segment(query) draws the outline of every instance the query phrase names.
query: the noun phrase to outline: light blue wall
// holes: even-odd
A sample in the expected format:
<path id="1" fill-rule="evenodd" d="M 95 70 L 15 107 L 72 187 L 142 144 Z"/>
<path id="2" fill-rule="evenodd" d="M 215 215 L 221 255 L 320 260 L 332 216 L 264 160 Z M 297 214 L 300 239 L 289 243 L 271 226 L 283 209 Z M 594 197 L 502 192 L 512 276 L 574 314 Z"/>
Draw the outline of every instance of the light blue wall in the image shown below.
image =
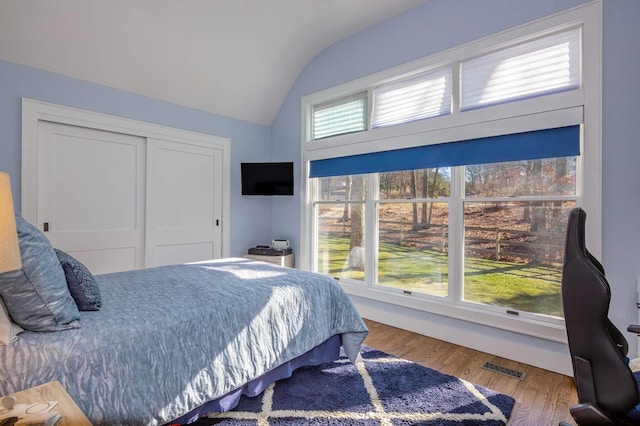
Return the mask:
<path id="1" fill-rule="evenodd" d="M 273 237 L 290 239 L 299 253 L 300 221 L 300 180 L 296 181 L 296 197 L 241 197 L 240 190 L 239 163 L 245 161 L 295 161 L 296 173 L 300 174 L 301 96 L 338 85 L 386 69 L 585 3 L 585 0 L 431 0 L 406 13 L 338 42 L 315 57 L 298 76 L 271 127 L 254 124 L 175 105 L 111 88 L 0 60 L 0 170 L 10 173 L 16 204 L 20 206 L 20 130 L 22 97 L 230 138 L 232 163 L 231 236 L 231 255 L 242 255 L 249 246 L 270 242 Z M 640 273 L 640 225 L 638 219 L 640 208 L 640 178 L 637 171 L 640 154 L 636 108 L 640 97 L 640 50 L 636 47 L 640 36 L 640 0 L 604 0 L 603 118 L 603 260 L 612 288 L 612 319 L 621 328 L 636 320 L 636 278 Z M 427 320 L 456 327 L 463 327 L 483 335 L 556 349 L 553 343 L 436 316 L 426 316 Z M 628 334 L 633 352 L 635 348 L 634 337 Z"/>
<path id="2" fill-rule="evenodd" d="M 610 311 L 613 320 L 622 330 L 630 323 L 638 323 L 638 311 L 635 306 L 637 287 L 636 283 L 640 274 L 640 115 L 636 109 L 640 104 L 640 49 L 638 45 L 640 38 L 640 0 L 605 0 L 603 14 L 603 100 L 602 104 L 603 126 L 602 144 L 603 148 L 603 261 L 612 290 L 612 299 Z M 638 340 L 635 336 L 627 334 L 630 344 L 634 349 Z"/>
<path id="3" fill-rule="evenodd" d="M 452 48 L 584 3 L 585 0 L 542 1 L 516 0 L 430 0 L 424 4 L 336 43 L 319 54 L 307 64 L 292 86 L 272 126 L 273 159 L 278 161 L 282 158 L 296 158 L 296 172 L 300 172 L 301 146 L 301 98 L 306 95 L 341 84 Z M 281 200 L 272 206 L 273 222 L 272 227 L 274 234 L 286 235 L 292 242 L 294 248 L 298 253 L 300 226 L 300 198 L 291 199 Z"/>
<path id="4" fill-rule="evenodd" d="M 313 59 L 296 79 L 272 126 L 273 159 L 295 158 L 298 172 L 300 168 L 301 146 L 301 97 L 331 87 L 423 57 L 586 3 L 582 0 L 430 0 L 423 5 L 332 45 Z M 628 323 L 636 321 L 636 278 L 640 273 L 640 179 L 639 173 L 640 145 L 637 106 L 640 99 L 640 51 L 637 46 L 640 35 L 640 0 L 604 0 L 603 164 L 603 234 L 603 260 L 613 291 L 612 318 L 619 327 L 625 330 Z M 274 234 L 286 235 L 293 243 L 295 250 L 299 253 L 300 199 L 297 197 L 272 205 L 272 227 Z M 551 342 L 500 331 L 481 326 L 434 316 L 426 316 L 427 320 L 473 330 L 479 334 L 546 348 L 551 351 L 564 352 L 565 348 Z M 635 336 L 627 335 L 635 354 Z"/>
<path id="5" fill-rule="evenodd" d="M 9 173 L 11 179 L 14 199 L 18 210 L 20 205 L 21 147 L 21 98 L 27 98 L 177 128 L 224 137 L 231 139 L 231 160 L 232 164 L 231 187 L 231 256 L 238 256 L 246 253 L 247 247 L 270 241 L 272 235 L 269 229 L 270 200 L 262 197 L 244 197 L 240 195 L 240 181 L 239 164 L 244 161 L 267 161 L 271 155 L 270 126 L 255 124 L 180 106 L 100 85 L 0 60 L 0 170 Z"/>

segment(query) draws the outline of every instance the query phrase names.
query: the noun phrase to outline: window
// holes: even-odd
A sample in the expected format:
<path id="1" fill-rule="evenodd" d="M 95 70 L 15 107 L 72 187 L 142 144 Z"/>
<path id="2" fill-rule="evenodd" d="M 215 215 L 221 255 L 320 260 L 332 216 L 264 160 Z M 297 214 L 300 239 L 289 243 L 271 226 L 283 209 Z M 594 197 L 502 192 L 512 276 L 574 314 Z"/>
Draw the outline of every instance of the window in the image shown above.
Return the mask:
<path id="1" fill-rule="evenodd" d="M 373 101 L 372 128 L 394 125 L 450 113 L 451 107 L 451 67 L 438 71 L 429 73 L 425 75 L 396 83 L 382 86 L 373 90 Z"/>
<path id="2" fill-rule="evenodd" d="M 366 126 L 366 109 L 367 101 L 365 92 L 357 95 L 318 105 L 313 108 L 313 139 L 319 139 L 332 136 L 365 130 Z"/>
<path id="3" fill-rule="evenodd" d="M 448 168 L 373 174 L 374 181 L 378 183 L 375 191 L 366 191 L 367 175 L 357 175 L 317 178 L 318 191 L 314 197 L 315 215 L 318 228 L 318 271 L 339 278 L 349 278 L 365 283 L 365 251 L 364 231 L 366 222 L 374 222 L 378 239 L 376 283 L 383 286 L 408 291 L 419 291 L 436 295 L 446 295 L 447 255 L 447 201 L 434 202 L 438 196 L 449 195 Z M 369 199 L 374 199 L 375 211 L 369 212 L 364 210 L 364 202 Z M 431 261 L 435 256 L 439 261 Z"/>
<path id="4" fill-rule="evenodd" d="M 372 99 L 372 114 L 370 127 L 374 129 L 452 114 L 452 97 L 458 97 L 458 112 L 549 94 L 578 89 L 581 81 L 581 29 L 573 28 L 479 56 L 462 60 L 449 66 L 408 78 L 399 79 L 379 85 L 358 94 L 314 105 L 310 123 L 312 140 L 354 132 L 361 132 L 368 129 L 367 114 L 368 97 Z M 454 93 L 453 82 L 453 69 L 458 68 L 460 79 L 459 93 Z"/>
<path id="5" fill-rule="evenodd" d="M 365 200 L 367 196 L 366 180 L 364 175 L 353 175 L 322 178 L 317 184 L 317 191 L 315 199 L 315 221 L 317 228 L 317 271 L 336 277 L 349 278 L 364 282 L 364 266 L 365 262 L 364 253 L 365 248 L 364 244 Z"/>
<path id="6" fill-rule="evenodd" d="M 461 66 L 461 109 L 465 110 L 518 99 L 578 88 L 580 83 L 580 29 L 573 30 L 556 34 L 501 50 L 463 62 Z"/>
<path id="7" fill-rule="evenodd" d="M 462 301 L 513 314 L 524 312 L 554 317 L 563 317 L 560 287 L 564 245 L 564 230 L 569 210 L 576 205 L 576 157 L 559 158 L 476 165 L 458 168 L 457 172 L 465 175 L 464 190 L 451 194 L 451 168 L 438 168 L 371 174 L 376 191 L 365 191 L 368 176 L 358 175 L 321 178 L 316 179 L 318 191 L 313 201 L 318 232 L 317 270 L 340 279 L 352 279 L 364 284 L 367 280 L 385 288 L 408 294 L 420 294 L 441 298 L 449 297 L 449 262 L 464 264 Z M 449 234 L 459 232 L 450 226 L 450 208 L 461 205 L 464 220 L 461 224 L 464 237 L 464 249 L 462 259 L 450 259 Z M 364 230 L 368 221 L 373 223 L 377 238 L 373 276 L 365 277 Z M 370 197 L 376 210 L 367 213 L 363 207 Z"/>
<path id="8" fill-rule="evenodd" d="M 511 314 L 526 312 L 555 317 L 563 317 L 561 295 L 561 277 L 563 261 L 565 227 L 570 209 L 576 206 L 576 157 L 557 158 L 468 166 L 464 168 L 465 184 L 462 209 L 464 217 L 464 280 L 462 300 L 506 310 Z"/>
<path id="9" fill-rule="evenodd" d="M 579 204 L 590 211 L 590 234 L 599 240 L 590 246 L 599 251 L 601 204 L 599 86 L 600 31 L 597 8 L 585 6 L 550 20 L 537 22 L 332 89 L 337 93 L 362 93 L 371 107 L 370 116 L 363 120 L 365 128 L 354 134 L 335 136 L 321 143 L 303 137 L 303 159 L 308 178 L 303 182 L 308 196 L 304 201 L 301 266 L 334 276 L 350 294 L 564 342 L 560 287 L 565 222 L 570 209 Z M 330 90 L 317 95 L 323 102 L 314 103 L 315 95 L 303 98 L 303 111 L 307 111 L 307 130 L 314 128 L 316 105 L 326 105 Z"/>
<path id="10" fill-rule="evenodd" d="M 375 203 L 377 207 L 376 226 L 378 238 L 376 284 L 391 289 L 397 289 L 406 294 L 419 293 L 440 297 L 448 297 L 448 270 L 449 256 L 448 252 L 450 175 L 450 168 L 434 168 L 408 171 L 380 173 L 375 176 L 378 191 Z"/>
<path id="11" fill-rule="evenodd" d="M 371 174 L 317 177 L 310 182 L 317 188 L 312 197 L 318 245 L 316 270 L 340 279 L 356 280 L 361 284 L 412 295 L 452 299 L 457 303 L 479 305 L 488 310 L 516 315 L 525 314 L 558 318 L 563 317 L 560 287 L 564 245 L 564 229 L 569 211 L 577 203 L 577 156 L 579 152 L 580 127 L 561 128 L 374 154 L 383 157 L 402 156 L 409 163 L 438 163 L 432 168 L 396 171 L 393 160 L 383 164 L 371 161 L 372 155 L 350 158 L 352 163 L 365 162 Z M 468 165 L 453 167 L 447 166 L 461 158 L 459 151 L 466 151 L 473 144 L 472 157 L 461 160 Z M 459 290 L 454 293 L 450 287 L 450 276 L 461 275 Z M 341 168 L 315 169 L 316 175 L 340 173 Z M 462 243 L 458 250 L 449 238 L 460 234 Z M 540 147 L 539 151 L 529 149 L 530 145 Z M 496 159 L 516 161 L 490 162 Z M 365 267 L 368 262 L 373 264 L 372 268 Z"/>

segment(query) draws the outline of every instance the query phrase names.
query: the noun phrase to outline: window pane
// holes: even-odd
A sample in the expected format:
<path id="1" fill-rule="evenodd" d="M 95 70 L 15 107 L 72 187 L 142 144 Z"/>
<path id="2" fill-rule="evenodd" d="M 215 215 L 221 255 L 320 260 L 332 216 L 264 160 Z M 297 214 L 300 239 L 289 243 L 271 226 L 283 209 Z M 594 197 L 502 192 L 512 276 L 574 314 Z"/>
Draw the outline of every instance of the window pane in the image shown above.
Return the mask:
<path id="1" fill-rule="evenodd" d="M 461 109 L 469 109 L 519 99 L 578 88 L 580 84 L 580 28 L 517 45 L 461 63 Z"/>
<path id="2" fill-rule="evenodd" d="M 331 136 L 366 130 L 366 111 L 367 101 L 366 92 L 327 103 L 314 106 L 313 111 L 312 130 L 312 139 L 318 139 Z"/>
<path id="3" fill-rule="evenodd" d="M 327 201 L 363 201 L 366 196 L 366 179 L 365 175 L 354 175 L 352 176 L 341 176 L 321 178 L 317 178 L 317 192 L 316 200 Z"/>
<path id="4" fill-rule="evenodd" d="M 364 203 L 333 203 L 316 205 L 316 220 L 318 232 L 318 251 L 316 255 L 318 263 L 318 272 L 337 277 L 349 278 L 364 281 Z"/>
<path id="5" fill-rule="evenodd" d="M 449 197 L 450 193 L 450 167 L 443 167 L 409 171 L 379 173 L 379 199 L 384 200 L 426 198 L 432 199 L 442 197 Z"/>
<path id="6" fill-rule="evenodd" d="M 534 160 L 465 166 L 465 189 L 466 197 L 473 198 L 531 196 L 560 196 L 576 194 L 576 157 L 565 157 L 552 159 Z"/>
<path id="7" fill-rule="evenodd" d="M 464 202 L 464 234 L 465 238 L 464 281 L 463 298 L 468 301 L 511 309 L 559 317 L 563 316 L 561 298 L 561 280 L 566 222 L 569 210 L 575 206 L 575 201 L 555 201 L 551 202 Z"/>
<path id="8" fill-rule="evenodd" d="M 448 292 L 448 203 L 385 203 L 378 206 L 378 228 L 379 238 L 378 261 L 378 284 L 413 292 L 419 292 L 439 296 L 447 296 Z"/>
<path id="9" fill-rule="evenodd" d="M 373 93 L 373 103 L 372 128 L 394 125 L 451 113 L 451 86 L 452 72 L 451 68 L 445 68 L 425 75 L 376 88 Z"/>

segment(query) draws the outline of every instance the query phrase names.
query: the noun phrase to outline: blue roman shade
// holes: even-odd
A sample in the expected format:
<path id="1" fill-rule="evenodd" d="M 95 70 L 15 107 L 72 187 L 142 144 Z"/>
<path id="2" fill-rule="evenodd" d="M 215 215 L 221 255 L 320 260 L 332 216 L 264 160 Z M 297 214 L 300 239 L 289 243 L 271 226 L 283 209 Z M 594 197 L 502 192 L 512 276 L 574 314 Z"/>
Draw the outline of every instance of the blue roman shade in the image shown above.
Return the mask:
<path id="1" fill-rule="evenodd" d="M 437 144 L 334 158 L 310 161 L 310 178 L 421 169 L 429 168 L 481 164 L 573 156 L 580 155 L 580 125 L 570 126 L 468 140 Z"/>

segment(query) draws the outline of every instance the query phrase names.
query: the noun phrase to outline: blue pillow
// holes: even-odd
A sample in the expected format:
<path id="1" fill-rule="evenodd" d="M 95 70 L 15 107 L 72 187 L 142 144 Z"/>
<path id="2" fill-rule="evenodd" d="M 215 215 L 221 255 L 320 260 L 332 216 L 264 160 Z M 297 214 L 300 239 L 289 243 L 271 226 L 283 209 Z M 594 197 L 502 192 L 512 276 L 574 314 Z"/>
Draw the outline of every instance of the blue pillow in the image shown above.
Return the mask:
<path id="1" fill-rule="evenodd" d="M 79 327 L 79 311 L 69 291 L 63 270 L 53 248 L 47 238 L 36 228 L 17 215 L 16 221 L 22 264 L 22 269 L 0 274 L 0 294 L 13 321 L 24 329 L 32 331 L 59 331 Z"/>
<path id="2" fill-rule="evenodd" d="M 101 298 L 98 286 L 94 276 L 84 264 L 62 250 L 54 249 L 64 272 L 69 291 L 80 311 L 95 311 L 100 310 L 101 304 Z"/>

